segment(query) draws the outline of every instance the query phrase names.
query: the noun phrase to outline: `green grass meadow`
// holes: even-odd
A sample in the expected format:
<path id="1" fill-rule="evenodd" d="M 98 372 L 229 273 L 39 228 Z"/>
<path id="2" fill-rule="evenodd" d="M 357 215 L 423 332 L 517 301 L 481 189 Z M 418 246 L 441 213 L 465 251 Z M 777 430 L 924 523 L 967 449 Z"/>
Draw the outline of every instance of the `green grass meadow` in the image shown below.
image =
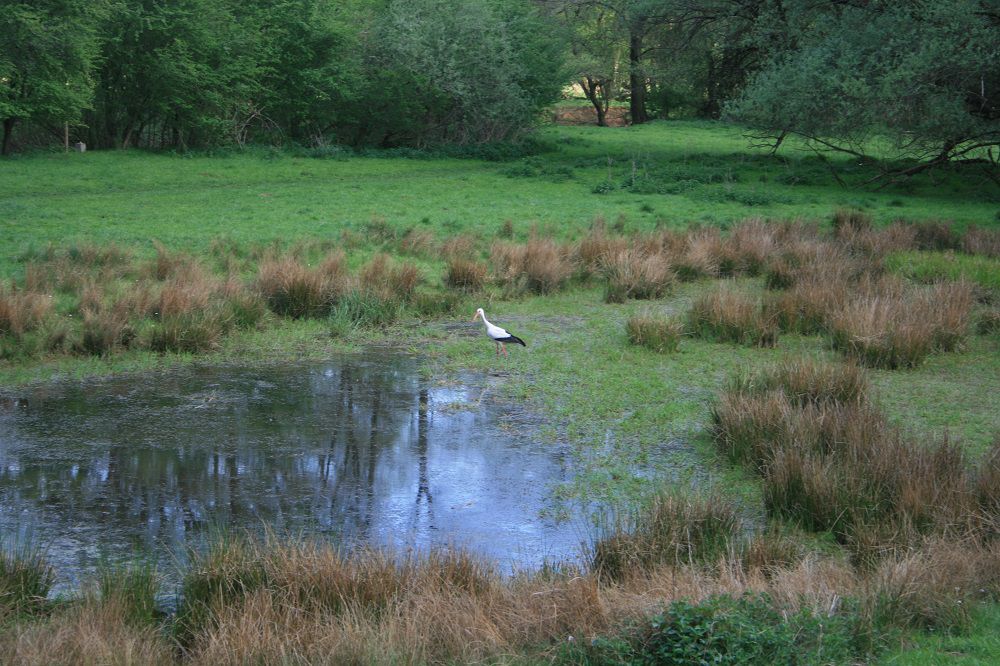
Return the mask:
<path id="1" fill-rule="evenodd" d="M 883 223 L 897 218 L 953 220 L 957 226 L 998 224 L 1000 191 L 971 175 L 926 176 L 878 191 L 857 185 L 877 174 L 873 169 L 833 156 L 828 163 L 789 140 L 776 157 L 749 147 L 741 129 L 713 123 L 674 121 L 627 128 L 547 127 L 539 131 L 540 153 L 503 163 L 469 159 L 372 156 L 303 157 L 291 151 L 260 149 L 223 156 L 155 154 L 137 151 L 39 154 L 0 161 L 0 274 L 14 271 L 14 259 L 28 248 L 83 240 L 145 246 L 154 238 L 173 248 L 204 250 L 213 238 L 226 237 L 243 243 L 288 242 L 307 237 L 336 237 L 345 229 L 360 231 L 375 217 L 398 229 L 423 226 L 441 235 L 470 231 L 490 236 L 508 219 L 522 238 L 534 226 L 558 236 L 574 236 L 599 215 L 611 222 L 621 219 L 626 230 L 649 230 L 658 224 L 682 227 L 694 223 L 725 225 L 748 216 L 827 219 L 835 208 L 861 208 Z"/>

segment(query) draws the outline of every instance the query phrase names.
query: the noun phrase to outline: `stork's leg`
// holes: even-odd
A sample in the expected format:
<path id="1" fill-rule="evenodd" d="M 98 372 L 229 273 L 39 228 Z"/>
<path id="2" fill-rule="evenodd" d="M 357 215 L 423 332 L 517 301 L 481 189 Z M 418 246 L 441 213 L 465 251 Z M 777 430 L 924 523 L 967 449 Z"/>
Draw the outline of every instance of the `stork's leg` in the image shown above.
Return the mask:
<path id="1" fill-rule="evenodd" d="M 496 344 L 496 356 L 499 357 L 500 355 L 500 349 L 501 345 L 498 341 Z"/>
<path id="2" fill-rule="evenodd" d="M 506 347 L 504 343 L 501 343 L 501 348 L 505 357 L 508 357 L 509 355 L 506 349 Z"/>

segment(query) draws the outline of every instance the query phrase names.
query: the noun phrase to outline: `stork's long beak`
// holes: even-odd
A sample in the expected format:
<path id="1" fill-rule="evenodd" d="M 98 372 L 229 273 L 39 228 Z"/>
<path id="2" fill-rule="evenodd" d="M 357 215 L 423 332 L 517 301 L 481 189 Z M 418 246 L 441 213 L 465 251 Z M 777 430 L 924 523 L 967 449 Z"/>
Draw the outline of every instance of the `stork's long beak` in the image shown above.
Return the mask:
<path id="1" fill-rule="evenodd" d="M 479 315 L 478 310 L 474 315 L 471 321 L 474 322 L 478 319 Z"/>

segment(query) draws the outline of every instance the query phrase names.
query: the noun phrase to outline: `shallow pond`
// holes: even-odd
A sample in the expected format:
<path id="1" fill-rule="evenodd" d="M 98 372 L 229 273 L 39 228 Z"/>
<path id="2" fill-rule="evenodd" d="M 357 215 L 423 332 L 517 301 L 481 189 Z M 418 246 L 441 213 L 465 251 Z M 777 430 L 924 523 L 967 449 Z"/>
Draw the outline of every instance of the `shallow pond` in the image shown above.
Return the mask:
<path id="1" fill-rule="evenodd" d="M 29 539 L 44 548 L 59 577 L 59 588 L 72 587 L 103 563 L 131 559 L 140 554 L 156 559 L 163 570 L 176 570 L 188 547 L 196 547 L 223 528 L 319 536 L 341 543 L 368 543 L 397 549 L 459 544 L 498 560 L 504 566 L 521 568 L 578 556 L 582 539 L 579 522 L 556 522 L 542 516 L 552 485 L 569 478 L 569 456 L 560 447 L 535 441 L 533 417 L 489 398 L 489 377 L 466 377 L 461 385 L 438 386 L 421 377 L 416 360 L 389 354 L 281 367 L 210 367 L 84 382 L 59 382 L 0 394 L 0 540 Z"/>

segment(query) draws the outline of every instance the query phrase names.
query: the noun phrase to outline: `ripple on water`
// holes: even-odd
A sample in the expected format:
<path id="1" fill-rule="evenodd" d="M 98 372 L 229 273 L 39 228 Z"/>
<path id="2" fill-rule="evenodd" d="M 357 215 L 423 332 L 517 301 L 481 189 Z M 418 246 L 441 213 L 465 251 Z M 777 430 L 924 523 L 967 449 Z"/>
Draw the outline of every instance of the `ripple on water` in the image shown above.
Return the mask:
<path id="1" fill-rule="evenodd" d="M 410 358 L 381 355 L 377 358 L 355 357 L 325 363 L 262 367 L 193 367 L 167 373 L 49 384 L 25 389 L 0 400 L 0 540 L 23 538 L 28 531 L 58 571 L 60 588 L 72 587 L 101 564 L 147 554 L 170 573 L 189 547 L 197 547 L 221 528 L 275 531 L 398 548 L 461 545 L 519 568 L 577 556 L 581 539 L 579 525 L 541 518 L 552 485 L 569 479 L 569 458 L 560 450 L 535 442 L 532 418 L 520 410 L 511 418 L 502 405 L 483 397 L 483 377 L 443 388 L 420 378 L 418 364 Z"/>

